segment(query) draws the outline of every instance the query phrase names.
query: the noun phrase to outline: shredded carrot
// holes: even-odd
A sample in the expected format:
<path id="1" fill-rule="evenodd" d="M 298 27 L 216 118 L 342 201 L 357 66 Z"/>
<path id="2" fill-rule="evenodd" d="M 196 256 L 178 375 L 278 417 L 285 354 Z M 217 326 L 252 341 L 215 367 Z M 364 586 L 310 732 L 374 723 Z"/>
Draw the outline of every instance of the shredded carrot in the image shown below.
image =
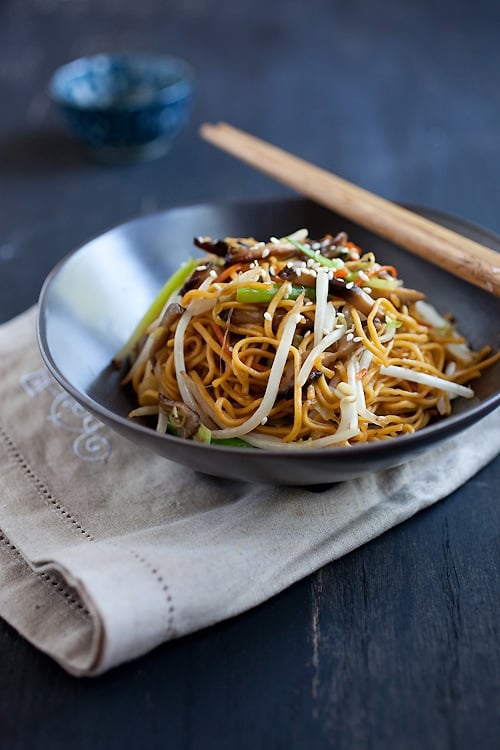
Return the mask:
<path id="1" fill-rule="evenodd" d="M 391 265 L 384 265 L 377 268 L 366 271 L 367 276 L 370 277 L 377 275 L 382 271 L 388 272 L 395 278 L 397 278 L 397 271 L 395 267 Z"/>
<path id="2" fill-rule="evenodd" d="M 342 267 L 337 269 L 334 272 L 334 276 L 337 278 L 345 278 L 347 277 L 349 272 L 348 272 L 346 268 Z"/>
<path id="3" fill-rule="evenodd" d="M 215 283 L 218 283 L 224 281 L 234 273 L 237 273 L 241 269 L 242 265 L 241 263 L 237 263 L 229 266 L 222 270 L 220 274 L 215 278 Z"/>
<path id="4" fill-rule="evenodd" d="M 210 323 L 216 337 L 221 346 L 221 347 L 226 348 L 226 344 L 224 336 L 224 334 L 221 328 L 215 321 L 211 320 Z"/>

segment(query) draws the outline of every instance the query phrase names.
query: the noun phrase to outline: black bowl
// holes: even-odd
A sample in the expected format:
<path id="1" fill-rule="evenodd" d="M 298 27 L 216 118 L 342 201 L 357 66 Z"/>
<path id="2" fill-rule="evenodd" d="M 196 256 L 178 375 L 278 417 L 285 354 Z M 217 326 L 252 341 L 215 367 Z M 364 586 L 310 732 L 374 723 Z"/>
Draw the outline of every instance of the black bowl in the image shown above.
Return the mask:
<path id="1" fill-rule="evenodd" d="M 110 363 L 165 280 L 194 250 L 192 240 L 195 235 L 268 237 L 285 234 L 304 225 L 315 235 L 343 230 L 366 251 L 373 250 L 381 262 L 395 265 L 408 286 L 422 289 L 441 313 L 453 312 L 460 328 L 475 349 L 487 344 L 498 348 L 499 300 L 307 200 L 287 199 L 231 205 L 207 205 L 179 208 L 133 221 L 110 231 L 73 252 L 52 271 L 42 289 L 39 306 L 38 333 L 40 349 L 46 365 L 62 387 L 95 416 L 127 438 L 171 460 L 201 472 L 241 480 L 293 485 L 311 485 L 341 481 L 403 463 L 474 424 L 500 404 L 499 363 L 474 382 L 475 398 L 455 400 L 454 413 L 415 433 L 382 442 L 345 447 L 297 451 L 266 451 L 201 444 L 158 433 L 146 425 L 126 417 L 133 404 L 131 393 L 119 385 L 121 375 Z M 419 208 L 418 212 L 500 251 L 500 238 L 461 221 Z"/>

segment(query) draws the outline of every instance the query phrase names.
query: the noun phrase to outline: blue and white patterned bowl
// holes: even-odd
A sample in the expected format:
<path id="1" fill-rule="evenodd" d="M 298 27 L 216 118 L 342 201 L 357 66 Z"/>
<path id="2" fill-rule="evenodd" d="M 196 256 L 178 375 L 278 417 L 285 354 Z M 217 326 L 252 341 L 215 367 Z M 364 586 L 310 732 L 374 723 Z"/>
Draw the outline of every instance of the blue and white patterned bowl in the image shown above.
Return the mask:
<path id="1" fill-rule="evenodd" d="M 163 155 L 189 119 L 194 87 L 194 71 L 187 62 L 173 57 L 133 54 L 102 54 L 78 59 L 57 69 L 50 82 L 49 89 L 51 97 L 61 108 L 76 138 L 85 144 L 91 155 L 101 161 L 110 162 L 136 161 Z"/>

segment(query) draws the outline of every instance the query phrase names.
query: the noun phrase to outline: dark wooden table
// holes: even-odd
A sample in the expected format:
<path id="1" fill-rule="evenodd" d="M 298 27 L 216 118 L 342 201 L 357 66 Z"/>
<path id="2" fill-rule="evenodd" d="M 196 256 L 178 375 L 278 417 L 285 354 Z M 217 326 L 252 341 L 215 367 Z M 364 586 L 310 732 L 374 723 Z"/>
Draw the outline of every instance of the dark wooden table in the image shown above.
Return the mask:
<path id="1" fill-rule="evenodd" d="M 202 121 L 225 119 L 389 198 L 447 211 L 499 231 L 500 120 L 498 3 L 442 0 L 398 1 L 235 0 L 228 4 L 198 0 L 73 0 L 2 0 L 0 13 L 0 321 L 5 321 L 35 302 L 44 277 L 58 259 L 85 240 L 122 221 L 175 205 L 285 194 L 286 190 L 200 141 L 196 129 Z M 497 748 L 500 740 L 499 555 L 498 496 L 500 461 L 496 460 L 446 500 L 244 615 L 165 646 L 96 680 L 76 680 L 30 646 L 4 623 L 0 623 L 0 746 L 13 750 L 140 748 L 334 748 L 338 750 Z M 81 54 L 119 49 L 167 52 L 190 59 L 199 73 L 196 105 L 191 124 L 166 159 L 134 166 L 109 168 L 90 163 L 67 135 L 46 94 L 46 83 L 54 67 Z"/>

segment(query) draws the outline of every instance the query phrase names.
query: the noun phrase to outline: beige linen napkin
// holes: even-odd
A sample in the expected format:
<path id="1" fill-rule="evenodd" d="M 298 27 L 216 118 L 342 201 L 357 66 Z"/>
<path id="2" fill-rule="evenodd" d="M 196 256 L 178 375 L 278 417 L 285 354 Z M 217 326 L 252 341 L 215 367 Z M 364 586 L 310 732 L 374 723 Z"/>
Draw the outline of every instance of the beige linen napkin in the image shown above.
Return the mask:
<path id="1" fill-rule="evenodd" d="M 405 466 L 333 486 L 319 493 L 305 488 L 279 488 L 205 477 L 131 445 L 85 412 L 55 384 L 42 365 L 35 341 L 35 309 L 30 310 L 0 328 L 0 614 L 33 644 L 56 659 L 66 670 L 78 675 L 95 675 L 144 653 L 162 642 L 215 623 L 255 606 L 326 563 L 344 555 L 452 492 L 494 457 L 500 449 L 499 410 L 461 436 Z"/>

